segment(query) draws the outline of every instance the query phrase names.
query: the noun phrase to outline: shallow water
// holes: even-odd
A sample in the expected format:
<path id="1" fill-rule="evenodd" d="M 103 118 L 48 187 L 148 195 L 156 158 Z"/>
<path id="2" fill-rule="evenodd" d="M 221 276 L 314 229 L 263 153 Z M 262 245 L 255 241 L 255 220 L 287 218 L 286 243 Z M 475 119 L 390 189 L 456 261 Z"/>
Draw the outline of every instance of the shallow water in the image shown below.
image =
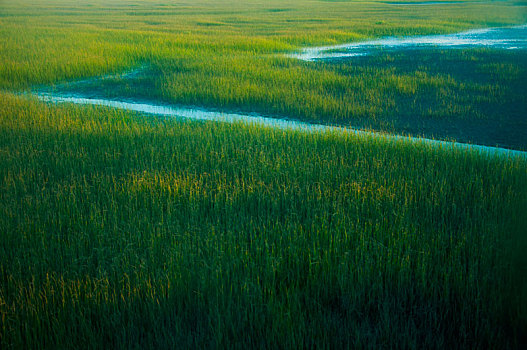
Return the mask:
<path id="1" fill-rule="evenodd" d="M 92 83 L 99 80 L 117 77 L 121 79 L 132 79 L 140 75 L 145 71 L 145 66 L 125 74 L 90 79 L 56 86 L 54 90 L 45 87 L 33 93 L 42 101 L 53 103 L 69 103 L 105 106 L 167 117 L 186 118 L 184 119 L 224 122 L 232 123 L 237 122 L 260 125 L 274 128 L 312 132 L 341 132 L 382 137 L 388 140 L 397 141 L 404 140 L 410 142 L 430 144 L 435 147 L 474 150 L 490 155 L 527 157 L 527 152 L 494 147 L 395 135 L 360 130 L 349 128 L 312 124 L 304 122 L 285 119 L 265 117 L 257 114 L 224 113 L 197 107 L 195 108 L 162 104 L 149 101 L 133 101 L 116 98 L 112 99 L 100 97 L 91 91 L 80 92 L 79 86 L 87 82 Z M 428 47 L 451 48 L 482 47 L 490 47 L 504 49 L 527 49 L 527 25 L 513 27 L 472 30 L 456 34 L 383 39 L 342 45 L 308 48 L 297 54 L 290 56 L 306 61 L 367 55 L 377 50 L 391 49 L 395 50 Z"/>
<path id="2" fill-rule="evenodd" d="M 84 105 L 93 105 L 104 106 L 166 117 L 174 117 L 195 120 L 250 124 L 287 130 L 299 130 L 309 132 L 340 132 L 381 137 L 393 141 L 405 141 L 417 143 L 424 143 L 438 148 L 475 150 L 484 154 L 527 158 L 527 152 L 506 149 L 502 148 L 443 141 L 422 138 L 393 135 L 347 128 L 314 124 L 291 120 L 266 117 L 253 114 L 226 113 L 198 108 L 165 105 L 146 102 L 132 102 L 98 98 L 89 98 L 77 96 L 59 95 L 41 92 L 35 95 L 42 101 L 54 103 L 72 103 Z"/>
<path id="3" fill-rule="evenodd" d="M 405 1 L 395 2 L 389 1 L 391 2 L 382 2 L 389 5 L 404 6 L 416 6 L 437 5 L 459 4 L 469 3 L 468 4 L 478 3 L 480 2 L 476 2 L 470 1 L 472 2 L 458 1 L 425 1 L 417 2 Z"/>
<path id="4" fill-rule="evenodd" d="M 331 59 L 338 59 L 369 55 L 379 52 L 384 52 L 425 48 L 451 49 L 472 48 L 490 48 L 512 50 L 527 50 L 527 25 L 513 27 L 491 28 L 472 30 L 459 33 L 440 35 L 418 36 L 399 38 L 391 37 L 361 42 L 329 46 L 306 48 L 299 52 L 288 56 L 305 61 L 311 61 Z"/>

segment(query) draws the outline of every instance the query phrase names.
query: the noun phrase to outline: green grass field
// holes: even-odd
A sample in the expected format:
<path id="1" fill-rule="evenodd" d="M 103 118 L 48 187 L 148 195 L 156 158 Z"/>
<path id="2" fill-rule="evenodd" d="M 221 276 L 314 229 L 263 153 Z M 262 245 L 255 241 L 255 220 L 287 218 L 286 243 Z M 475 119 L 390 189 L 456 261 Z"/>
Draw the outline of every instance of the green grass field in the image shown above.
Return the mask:
<path id="1" fill-rule="evenodd" d="M 332 44 L 390 35 L 446 33 L 478 27 L 527 23 L 526 4 L 517 1 L 481 2 L 408 7 L 382 2 L 275 0 L 262 2 L 192 1 L 26 1 L 0 4 L 0 341 L 1 349 L 52 348 L 471 348 L 522 349 L 527 343 L 527 260 L 527 161 L 523 158 L 492 158 L 468 151 L 341 133 L 308 133 L 234 124 L 177 121 L 99 107 L 46 104 L 17 93 L 37 87 L 147 67 L 143 85 L 103 85 L 104 92 L 228 110 L 244 110 L 340 125 L 360 124 L 373 128 L 423 133 L 423 128 L 410 129 L 424 119 L 469 126 L 482 120 L 490 123 L 508 120 L 521 130 L 527 65 L 522 54 L 505 54 L 489 50 L 465 50 L 444 56 L 435 67 L 417 67 L 404 55 L 314 65 L 279 56 L 307 45 Z M 412 120 L 413 109 L 392 107 L 414 92 L 423 98 L 413 104 L 422 113 Z M 520 131 L 511 136 L 515 148 L 526 148 Z M 441 93 L 451 97 L 452 105 L 442 105 Z M 385 67 L 389 59 L 400 63 L 397 69 Z"/>
<path id="2" fill-rule="evenodd" d="M 149 76 L 140 83 L 126 84 L 118 90 L 112 89 L 108 95 L 120 93 L 125 97 L 145 97 L 170 103 L 201 106 L 229 111 L 251 112 L 312 122 L 350 126 L 391 132 L 446 139 L 527 150 L 526 100 L 527 59 L 524 53 L 486 51 L 481 49 L 442 53 L 440 62 L 433 67 L 419 62 L 430 62 L 430 58 L 387 54 L 365 63 L 325 64 L 300 62 L 283 56 L 307 45 L 332 44 L 385 36 L 419 35 L 457 32 L 466 29 L 527 23 L 527 7 L 513 1 L 481 3 L 471 2 L 433 6 L 395 6 L 385 2 L 313 1 L 235 2 L 214 0 L 184 3 L 161 3 L 152 1 L 87 3 L 82 5 L 69 1 L 35 1 L 25 6 L 21 5 L 3 5 L 0 33 L 0 88 L 16 91 L 37 86 L 125 71 L 140 66 L 148 68 Z"/>

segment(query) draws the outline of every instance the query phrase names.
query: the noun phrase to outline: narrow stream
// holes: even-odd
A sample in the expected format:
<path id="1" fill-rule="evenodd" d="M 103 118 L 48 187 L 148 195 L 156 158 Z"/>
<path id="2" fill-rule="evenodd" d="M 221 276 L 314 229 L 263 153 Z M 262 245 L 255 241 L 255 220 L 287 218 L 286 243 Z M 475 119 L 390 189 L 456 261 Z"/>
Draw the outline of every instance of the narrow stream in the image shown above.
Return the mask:
<path id="1" fill-rule="evenodd" d="M 411 142 L 430 144 L 435 147 L 474 150 L 484 154 L 527 158 L 527 152 L 494 147 L 396 135 L 358 130 L 350 128 L 312 124 L 304 122 L 284 119 L 266 117 L 255 114 L 224 113 L 203 108 L 193 108 L 161 104 L 148 101 L 130 101 L 118 98 L 112 99 L 97 97 L 77 91 L 64 92 L 61 88 L 59 93 L 49 88 L 43 88 L 34 92 L 35 96 L 42 101 L 53 103 L 69 103 L 104 106 L 150 114 L 159 116 L 232 123 L 239 122 L 250 124 L 256 124 L 268 127 L 293 130 L 301 130 L 309 132 L 343 132 L 361 135 L 369 135 L 395 141 L 403 140 Z M 344 58 L 369 54 L 374 50 L 387 49 L 406 49 L 420 47 L 462 48 L 471 47 L 489 47 L 503 49 L 527 49 L 527 25 L 512 27 L 482 29 L 453 34 L 402 38 L 390 38 L 342 45 L 308 48 L 290 56 L 301 60 L 310 61 L 322 59 Z M 131 79 L 145 67 L 120 76 L 122 78 Z M 90 79 L 91 82 L 109 77 Z M 81 82 L 77 82 L 71 87 L 78 87 Z"/>
<path id="2" fill-rule="evenodd" d="M 407 50 L 427 48 L 448 49 L 477 48 L 489 48 L 511 50 L 527 49 L 527 25 L 523 25 L 512 27 L 489 28 L 466 31 L 459 33 L 440 35 L 418 36 L 399 38 L 391 37 L 361 42 L 329 46 L 325 46 L 306 48 L 300 52 L 289 55 L 290 57 L 305 61 L 312 61 L 330 59 L 338 59 L 369 55 L 379 52 L 383 52 Z"/>
<path id="3" fill-rule="evenodd" d="M 375 132 L 358 130 L 349 128 L 306 123 L 305 122 L 243 114 L 218 112 L 204 109 L 172 106 L 143 102 L 128 102 L 116 100 L 78 97 L 72 96 L 59 96 L 48 93 L 37 93 L 36 96 L 42 101 L 56 103 L 73 103 L 83 105 L 91 105 L 104 106 L 166 117 L 172 117 L 196 120 L 234 123 L 238 122 L 248 124 L 258 125 L 287 130 L 300 130 L 310 132 L 341 132 L 352 133 L 358 135 L 367 135 L 379 137 L 383 137 L 388 140 L 398 141 L 401 140 L 412 142 L 423 143 L 443 148 L 451 148 L 471 150 L 475 150 L 488 155 L 510 156 L 527 158 L 527 152 L 507 149 L 503 148 L 444 141 L 422 138 L 387 134 Z"/>

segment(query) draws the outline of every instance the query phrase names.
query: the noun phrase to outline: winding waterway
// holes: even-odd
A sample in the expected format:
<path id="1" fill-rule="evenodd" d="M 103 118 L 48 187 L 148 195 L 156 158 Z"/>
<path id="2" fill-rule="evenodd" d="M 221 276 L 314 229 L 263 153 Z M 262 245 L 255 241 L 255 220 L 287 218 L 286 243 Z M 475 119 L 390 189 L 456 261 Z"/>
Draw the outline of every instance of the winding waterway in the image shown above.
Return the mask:
<path id="1" fill-rule="evenodd" d="M 396 51 L 429 48 L 446 49 L 479 48 L 489 48 L 511 50 L 527 50 L 527 25 L 520 26 L 480 29 L 451 34 L 407 37 L 402 38 L 390 37 L 374 40 L 336 45 L 305 48 L 300 52 L 291 54 L 290 57 L 305 61 L 311 61 L 333 59 L 338 59 L 369 55 L 379 52 Z"/>
<path id="2" fill-rule="evenodd" d="M 104 106 L 166 117 L 173 117 L 194 120 L 254 124 L 280 129 L 299 130 L 310 132 L 341 132 L 382 137 L 388 140 L 397 141 L 404 140 L 409 142 L 424 143 L 439 148 L 444 148 L 474 150 L 487 155 L 511 156 L 527 158 L 527 152 L 494 147 L 396 135 L 366 131 L 349 128 L 314 124 L 293 120 L 267 117 L 253 114 L 226 113 L 206 109 L 162 104 L 149 101 L 132 101 L 117 98 L 113 99 L 92 96 L 87 93 L 76 91 L 65 92 L 61 88 L 59 92 L 45 88 L 33 92 L 38 99 L 51 103 L 71 103 L 83 105 L 91 105 Z M 382 48 L 393 49 L 405 49 L 416 47 L 430 46 L 448 48 L 475 47 L 490 47 L 502 49 L 527 49 L 527 25 L 514 27 L 474 30 L 456 34 L 400 38 L 388 38 L 366 42 L 304 49 L 301 53 L 293 54 L 289 56 L 302 60 L 309 61 L 324 59 L 353 57 L 359 55 L 365 55 L 374 50 L 378 50 Z M 120 77 L 129 79 L 137 74 L 137 70 Z M 72 85 L 79 87 L 77 83 Z"/>
<path id="3" fill-rule="evenodd" d="M 39 99 L 46 102 L 59 103 L 72 103 L 84 105 L 91 105 L 104 106 L 166 117 L 172 117 L 189 119 L 194 120 L 252 124 L 281 129 L 298 130 L 310 132 L 342 132 L 351 133 L 359 135 L 367 135 L 381 137 L 391 140 L 396 141 L 402 140 L 412 142 L 423 143 L 443 148 L 475 150 L 488 155 L 517 156 L 527 158 L 527 152 L 507 149 L 503 148 L 436 140 L 430 139 L 387 134 L 341 127 L 314 124 L 291 120 L 266 117 L 255 115 L 232 113 L 226 113 L 197 108 L 193 108 L 173 106 L 144 102 L 131 102 L 106 99 L 88 98 L 69 96 L 58 96 L 47 93 L 36 93 Z"/>

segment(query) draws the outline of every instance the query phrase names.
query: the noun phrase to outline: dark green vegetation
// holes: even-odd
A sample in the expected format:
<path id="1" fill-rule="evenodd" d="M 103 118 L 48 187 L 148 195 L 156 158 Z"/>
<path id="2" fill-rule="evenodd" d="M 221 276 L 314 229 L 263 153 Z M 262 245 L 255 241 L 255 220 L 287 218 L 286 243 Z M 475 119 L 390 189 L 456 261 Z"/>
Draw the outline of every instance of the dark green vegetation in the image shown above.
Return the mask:
<path id="1" fill-rule="evenodd" d="M 527 292 L 525 252 L 527 248 L 527 162 L 523 159 L 486 158 L 470 152 L 432 149 L 428 146 L 340 134 L 312 134 L 224 124 L 178 122 L 107 109 L 47 105 L 5 92 L 0 93 L 0 348 L 223 348 L 280 347 L 521 348 L 527 341 Z M 375 36 L 444 33 L 475 27 L 525 23 L 526 14 L 516 2 L 450 4 L 440 11 L 391 5 L 379 2 L 313 1 L 238 3 L 219 1 L 166 2 L 154 1 L 38 1 L 0 4 L 0 88 L 12 90 L 125 71 L 144 64 L 155 79 L 139 76 L 149 96 L 180 103 L 275 113 L 334 123 L 367 122 L 389 128 L 390 99 L 410 99 L 409 91 L 416 88 L 415 110 L 423 112 L 417 119 L 437 117 L 425 113 L 428 104 L 451 120 L 477 121 L 498 118 L 502 107 L 507 116 L 520 116 L 505 102 L 520 103 L 525 64 L 523 57 L 484 51 L 461 52 L 442 58 L 440 67 L 415 65 L 403 55 L 375 57 L 357 63 L 335 62 L 317 66 L 276 56 L 304 45 L 352 41 Z M 478 103 L 458 114 L 438 97 L 453 93 L 453 103 L 462 105 L 468 96 L 476 96 Z M 330 119 L 348 99 L 354 103 L 348 119 Z M 411 117 L 410 110 L 398 106 L 401 121 Z M 131 96 L 137 87 L 118 85 Z M 374 88 L 377 76 L 387 87 Z M 481 78 L 464 75 L 482 70 Z M 392 58 L 398 67 L 384 67 Z M 458 61 L 466 65 L 466 71 L 456 68 Z"/>
<path id="2" fill-rule="evenodd" d="M 2 347 L 72 347 L 173 346 L 311 346 L 387 346 L 441 348 L 451 343 L 463 347 L 509 347 L 515 345 L 526 326 L 525 264 L 519 257 L 525 248 L 526 216 L 527 162 L 481 158 L 466 152 L 434 151 L 422 146 L 341 135 L 296 133 L 219 124 L 183 123 L 166 120 L 157 120 L 100 108 L 48 107 L 3 94 L 0 153 L 0 235 L 0 300 Z"/>
<path id="3" fill-rule="evenodd" d="M 373 73 L 376 84 L 372 83 L 370 88 L 377 93 L 375 102 L 369 102 L 368 105 L 380 105 L 379 112 L 364 115 L 356 120 L 358 125 L 395 133 L 403 133 L 443 139 L 454 139 L 461 142 L 465 142 L 527 150 L 527 51 L 513 52 L 480 49 L 478 50 L 449 50 L 442 51 L 424 50 L 370 57 L 360 57 L 351 61 L 342 61 L 327 65 L 326 69 L 333 69 L 340 74 L 347 77 L 364 76 L 368 71 Z"/>

